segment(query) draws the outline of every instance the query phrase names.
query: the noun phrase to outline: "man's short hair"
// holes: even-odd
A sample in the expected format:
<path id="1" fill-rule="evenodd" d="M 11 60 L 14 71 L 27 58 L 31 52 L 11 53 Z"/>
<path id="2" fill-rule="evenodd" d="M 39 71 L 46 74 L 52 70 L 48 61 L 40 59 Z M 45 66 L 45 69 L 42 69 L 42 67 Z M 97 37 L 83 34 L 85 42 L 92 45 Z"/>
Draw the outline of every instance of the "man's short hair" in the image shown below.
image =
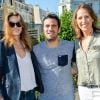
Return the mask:
<path id="1" fill-rule="evenodd" d="M 59 17 L 55 14 L 49 13 L 48 15 L 44 17 L 43 22 L 44 25 L 44 21 L 49 18 L 54 19 L 56 20 L 58 24 L 58 28 L 60 28 L 60 21 Z"/>

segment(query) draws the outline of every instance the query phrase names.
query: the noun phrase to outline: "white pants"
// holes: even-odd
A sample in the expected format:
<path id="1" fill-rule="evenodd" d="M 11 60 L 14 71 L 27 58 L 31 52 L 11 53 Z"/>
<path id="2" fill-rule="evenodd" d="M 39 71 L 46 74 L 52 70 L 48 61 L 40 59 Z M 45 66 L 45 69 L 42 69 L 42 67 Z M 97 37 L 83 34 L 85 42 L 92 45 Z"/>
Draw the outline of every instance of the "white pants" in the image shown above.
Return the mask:
<path id="1" fill-rule="evenodd" d="M 78 86 L 78 89 L 80 100 L 100 100 L 100 88 L 90 88 L 82 86 Z"/>

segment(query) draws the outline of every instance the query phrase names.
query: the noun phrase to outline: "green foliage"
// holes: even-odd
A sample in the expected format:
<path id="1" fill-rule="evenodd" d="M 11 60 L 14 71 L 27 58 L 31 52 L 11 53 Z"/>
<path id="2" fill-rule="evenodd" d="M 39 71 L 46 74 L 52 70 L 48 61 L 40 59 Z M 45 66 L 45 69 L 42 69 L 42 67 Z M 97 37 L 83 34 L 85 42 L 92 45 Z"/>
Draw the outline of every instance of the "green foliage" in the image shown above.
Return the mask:
<path id="1" fill-rule="evenodd" d="M 100 26 L 100 18 L 98 18 L 98 20 L 97 25 Z"/>
<path id="2" fill-rule="evenodd" d="M 38 40 L 36 38 L 32 37 L 31 38 L 32 42 L 32 46 L 33 46 L 37 44 L 38 44 Z"/>
<path id="3" fill-rule="evenodd" d="M 74 86 L 76 90 L 77 87 L 77 84 L 78 74 L 77 74 L 73 75 Z"/>
<path id="4" fill-rule="evenodd" d="M 71 22 L 72 22 L 72 11 L 68 11 L 64 10 L 63 14 L 60 16 L 61 24 L 61 31 L 59 35 L 60 38 L 69 40 L 73 40 L 74 39 L 74 35 L 73 32 L 74 34 L 73 30 Z"/>
<path id="5" fill-rule="evenodd" d="M 45 38 L 44 33 L 41 33 L 40 36 L 40 40 L 41 42 L 45 40 Z"/>

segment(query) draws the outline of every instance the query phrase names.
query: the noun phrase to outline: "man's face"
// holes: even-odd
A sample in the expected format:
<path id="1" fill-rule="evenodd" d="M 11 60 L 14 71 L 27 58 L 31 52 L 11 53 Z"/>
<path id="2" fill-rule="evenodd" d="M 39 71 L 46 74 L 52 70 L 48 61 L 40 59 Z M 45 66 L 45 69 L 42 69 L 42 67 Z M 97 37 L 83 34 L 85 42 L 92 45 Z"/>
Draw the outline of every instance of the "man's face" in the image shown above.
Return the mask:
<path id="1" fill-rule="evenodd" d="M 59 29 L 57 20 L 52 18 L 48 18 L 44 20 L 44 24 L 43 28 L 46 40 L 51 41 L 53 41 L 57 39 L 58 35 L 60 29 Z"/>

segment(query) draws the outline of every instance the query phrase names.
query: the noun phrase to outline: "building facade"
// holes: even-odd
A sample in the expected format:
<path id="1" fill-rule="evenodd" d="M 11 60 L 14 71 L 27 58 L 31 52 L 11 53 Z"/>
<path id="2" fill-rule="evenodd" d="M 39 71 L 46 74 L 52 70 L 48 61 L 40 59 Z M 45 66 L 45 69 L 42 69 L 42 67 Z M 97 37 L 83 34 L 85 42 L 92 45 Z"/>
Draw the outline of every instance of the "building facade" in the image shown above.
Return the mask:
<path id="1" fill-rule="evenodd" d="M 34 28 L 36 31 L 37 29 L 39 33 L 42 33 L 43 32 L 43 28 L 42 21 L 45 16 L 50 12 L 48 11 L 46 11 L 40 8 L 39 5 L 35 5 L 33 6 L 34 12 L 33 10 L 34 16 Z"/>
<path id="2" fill-rule="evenodd" d="M 66 7 L 67 10 L 71 10 L 70 9 L 73 11 L 76 9 L 79 4 L 84 3 L 88 4 L 93 8 L 95 12 L 98 16 L 100 19 L 100 0 L 59 0 L 59 8 L 58 6 L 59 13 L 59 17 L 61 15 L 65 7 Z"/>
<path id="3" fill-rule="evenodd" d="M 28 25 L 28 29 L 30 29 L 34 28 L 34 19 L 33 10 L 33 6 L 31 5 L 25 4 L 25 0 L 2 0 L 0 10 L 0 19 L 1 17 L 0 22 L 0 30 L 2 30 L 3 24 L 4 19 L 8 13 L 14 11 L 14 10 L 20 13 L 22 16 L 24 20 L 27 24 Z"/>
<path id="4" fill-rule="evenodd" d="M 39 36 L 41 35 L 39 34 L 43 32 L 42 25 L 42 21 L 45 15 L 49 13 L 49 11 L 46 11 L 42 9 L 37 5 L 34 5 L 34 6 L 30 4 L 26 4 L 25 1 L 26 0 L 1 0 L 0 3 L 0 34 L 3 33 L 3 23 L 5 18 L 8 13 L 12 11 L 16 11 L 20 13 L 22 16 L 24 20 L 27 24 L 28 28 L 28 32 L 32 35 L 33 35 L 33 33 L 38 33 L 36 34 L 38 35 L 34 34 L 35 37 L 37 37 L 38 40 L 40 40 Z"/>

